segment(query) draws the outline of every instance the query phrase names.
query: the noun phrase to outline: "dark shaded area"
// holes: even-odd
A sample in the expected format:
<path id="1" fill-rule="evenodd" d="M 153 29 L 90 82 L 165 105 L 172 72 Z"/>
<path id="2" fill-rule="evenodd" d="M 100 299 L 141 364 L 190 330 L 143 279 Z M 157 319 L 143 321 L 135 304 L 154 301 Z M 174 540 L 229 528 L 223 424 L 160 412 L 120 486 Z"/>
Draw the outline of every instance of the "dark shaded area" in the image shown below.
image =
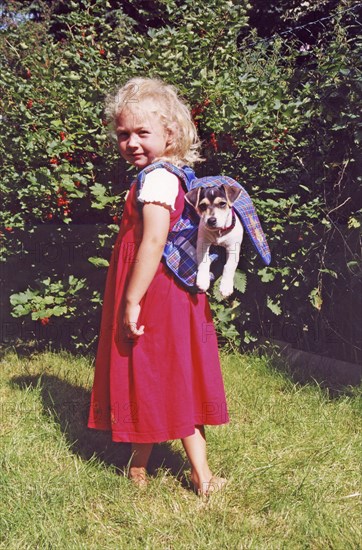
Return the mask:
<path id="1" fill-rule="evenodd" d="M 0 296 L 1 305 L 0 312 L 0 342 L 6 346 L 27 347 L 40 350 L 50 345 L 53 350 L 67 349 L 76 352 L 76 341 L 82 345 L 80 351 L 95 352 L 100 323 L 101 306 L 91 301 L 93 292 L 98 291 L 102 300 L 107 272 L 105 267 L 96 268 L 87 260 L 91 256 L 98 256 L 109 261 L 116 235 L 102 244 L 98 237 L 108 229 L 104 226 L 90 225 L 59 226 L 54 224 L 49 226 L 41 225 L 28 231 L 19 233 L 19 240 L 14 240 L 13 255 L 0 264 L 2 285 Z M 70 318 L 52 316 L 44 326 L 39 320 L 12 317 L 10 312 L 12 308 L 9 297 L 15 293 L 24 291 L 28 286 L 34 289 L 41 288 L 40 282 L 49 277 L 52 281 L 67 280 L 70 275 L 80 279 L 86 279 L 85 287 L 77 293 L 76 302 L 77 306 Z"/>
<path id="2" fill-rule="evenodd" d="M 53 35 L 56 42 L 66 38 L 66 34 L 69 30 L 65 23 L 60 20 L 59 17 L 65 16 L 74 11 L 79 12 L 88 10 L 81 0 L 77 2 L 77 7 L 72 6 L 70 2 L 66 0 L 41 0 L 11 1 L 4 1 L 1 11 L 1 18 L 3 22 L 8 24 L 14 21 L 13 17 L 14 13 L 21 13 L 26 14 L 34 22 L 42 22 L 50 19 L 49 33 Z M 121 12 L 133 19 L 135 23 L 134 30 L 141 34 L 146 34 L 149 28 L 159 28 L 170 24 L 170 20 L 168 19 L 162 2 L 155 0 L 108 0 L 108 6 L 97 6 L 95 1 L 89 3 L 92 5 L 92 15 L 97 17 L 97 14 L 104 16 L 106 10 L 105 21 L 113 30 L 118 24 L 118 19 Z M 95 31 L 101 33 L 103 30 L 101 24 L 95 20 Z"/>
<path id="3" fill-rule="evenodd" d="M 249 12 L 249 22 L 251 27 L 256 29 L 259 37 L 268 38 L 276 33 L 281 33 L 287 29 L 293 29 L 293 34 L 302 41 L 311 43 L 310 40 L 315 40 L 321 31 L 321 27 L 304 29 L 298 28 L 325 17 L 330 16 L 332 11 L 339 5 L 338 0 L 332 0 L 323 3 L 319 2 L 318 8 L 313 2 L 313 9 L 309 9 L 304 6 L 299 13 L 296 9 L 300 6 L 300 2 L 288 0 L 266 2 L 263 0 L 253 0 L 251 3 L 251 8 Z M 285 15 L 287 10 L 292 12 L 287 16 Z"/>
<path id="4" fill-rule="evenodd" d="M 11 386 L 25 390 L 41 387 L 41 396 L 44 413 L 56 421 L 65 437 L 70 450 L 85 460 L 89 460 L 94 457 L 107 466 L 115 468 L 120 475 L 127 475 L 127 466 L 131 457 L 131 445 L 127 443 L 118 443 L 112 442 L 110 433 L 87 428 L 87 424 L 90 401 L 90 393 L 81 387 L 71 385 L 55 376 L 44 373 L 40 375 L 14 377 L 11 381 Z M 187 488 L 185 472 L 189 467 L 187 460 L 178 452 L 174 452 L 167 443 L 154 445 L 148 468 L 151 475 L 156 475 L 159 468 L 169 471 Z M 92 377 L 94 371 L 90 370 L 90 374 Z"/>
<path id="5" fill-rule="evenodd" d="M 298 229 L 291 226 L 285 228 L 283 241 L 271 248 L 272 266 L 284 266 L 286 257 L 296 253 L 296 265 L 302 266 L 306 273 L 313 272 L 316 262 L 320 260 L 320 251 L 316 246 L 315 253 L 303 254 L 303 249 L 309 250 L 313 243 L 321 242 L 326 243 L 323 260 L 326 271 L 320 275 L 323 302 L 319 310 L 309 304 L 309 298 L 304 285 L 291 286 L 280 298 L 281 315 L 275 315 L 266 305 L 268 296 L 275 300 L 281 284 L 281 275 L 277 274 L 274 280 L 263 284 L 257 274 L 249 269 L 247 259 L 253 252 L 251 245 L 247 240 L 243 241 L 240 268 L 247 273 L 248 280 L 246 293 L 239 296 L 245 311 L 254 311 L 255 315 L 246 321 L 242 312 L 237 326 L 241 334 L 246 330 L 260 337 L 282 341 L 296 349 L 323 356 L 323 357 L 358 364 L 362 363 L 362 327 L 360 322 L 362 309 L 362 277 L 361 268 L 356 260 L 360 257 L 360 235 L 358 230 L 351 231 L 344 225 L 335 225 L 334 232 L 330 231 L 321 224 L 315 224 L 301 234 Z M 244 346 L 244 350 L 249 350 L 252 346 Z M 325 238 L 328 230 L 329 239 Z"/>
<path id="6" fill-rule="evenodd" d="M 16 254 L 0 265 L 2 278 L 0 321 L 0 345 L 7 347 L 15 346 L 18 351 L 25 350 L 40 351 L 50 346 L 54 351 L 65 349 L 76 353 L 75 341 L 82 345 L 78 352 L 95 354 L 97 345 L 101 319 L 101 305 L 90 302 L 93 291 L 98 291 L 102 300 L 107 276 L 107 267 L 96 268 L 89 263 L 88 257 L 96 255 L 109 260 L 116 235 L 101 245 L 98 236 L 105 232 L 106 227 L 101 225 L 51 226 L 37 226 L 33 233 L 18 232 L 20 242 Z M 249 238 L 245 237 L 242 247 L 240 269 L 247 273 L 247 289 L 245 294 L 236 294 L 242 305 L 241 311 L 236 323 L 241 336 L 245 330 L 256 336 L 282 340 L 297 349 L 353 363 L 362 362 L 362 329 L 360 321 L 362 306 L 362 277 L 357 262 L 349 265 L 345 263 L 359 257 L 360 251 L 360 239 L 358 230 L 352 232 L 344 226 L 337 226 L 324 252 L 324 266 L 338 274 L 338 280 L 326 271 L 321 277 L 323 302 L 321 310 L 306 305 L 306 290 L 303 285 L 290 288 L 281 299 L 282 315 L 276 316 L 266 305 L 268 295 L 274 300 L 280 286 L 280 274 L 276 275 L 275 280 L 265 285 L 256 271 L 264 265 L 256 259 L 255 269 L 250 267 L 250 259 L 256 255 Z M 44 325 L 39 321 L 33 321 L 28 317 L 12 318 L 9 295 L 23 291 L 28 287 L 37 288 L 37 282 L 49 277 L 54 281 L 67 279 L 69 275 L 86 279 L 86 287 L 77 297 L 78 309 L 70 319 L 51 317 L 48 324 Z M 285 230 L 283 242 L 272 247 L 273 266 L 284 266 L 284 258 L 296 252 L 298 264 L 311 273 L 318 256 L 312 254 L 302 255 L 303 247 L 309 249 L 311 243 L 325 240 L 325 226 L 316 224 L 301 236 L 298 228 L 290 227 Z M 249 319 L 244 316 L 249 311 L 254 313 Z"/>
<path id="7" fill-rule="evenodd" d="M 265 338 L 258 342 L 257 352 L 262 353 L 266 352 L 272 359 L 272 368 L 285 374 L 297 384 L 306 385 L 316 383 L 325 391 L 327 396 L 332 399 L 344 396 L 355 396 L 355 388 L 360 388 L 362 381 L 362 365 L 354 364 L 321 356 L 316 354 L 308 353 L 297 349 L 285 342 Z"/>

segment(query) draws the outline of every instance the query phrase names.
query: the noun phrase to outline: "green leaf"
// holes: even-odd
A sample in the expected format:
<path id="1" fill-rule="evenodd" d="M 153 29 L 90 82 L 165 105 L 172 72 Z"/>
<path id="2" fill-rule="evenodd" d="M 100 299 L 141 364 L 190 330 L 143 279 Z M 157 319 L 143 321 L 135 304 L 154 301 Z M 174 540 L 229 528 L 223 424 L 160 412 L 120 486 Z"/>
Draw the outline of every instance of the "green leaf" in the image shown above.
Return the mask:
<path id="1" fill-rule="evenodd" d="M 109 267 L 109 261 L 103 258 L 97 257 L 90 257 L 89 256 L 88 261 L 97 267 Z"/>
<path id="2" fill-rule="evenodd" d="M 230 320 L 230 313 L 228 308 L 224 308 L 226 309 L 220 309 L 217 314 L 217 316 L 218 320 L 222 322 L 226 322 Z"/>
<path id="3" fill-rule="evenodd" d="M 309 299 L 313 307 L 320 311 L 322 307 L 323 302 L 321 294 L 319 288 L 315 288 L 310 292 L 309 297 Z"/>
<path id="4" fill-rule="evenodd" d="M 267 298 L 267 306 L 275 315 L 279 316 L 282 312 L 280 305 L 280 301 L 276 302 L 273 302 L 271 298 L 268 295 Z"/>
<path id="5" fill-rule="evenodd" d="M 330 275 L 336 279 L 338 279 L 338 275 L 335 271 L 325 268 L 323 269 L 319 269 L 320 273 L 326 273 Z"/>
<path id="6" fill-rule="evenodd" d="M 67 307 L 65 306 L 54 306 L 56 307 L 52 308 L 52 314 L 56 316 L 60 316 L 67 312 Z"/>
<path id="7" fill-rule="evenodd" d="M 300 187 L 306 191 L 310 193 L 311 191 L 308 187 L 301 184 L 299 184 L 299 188 Z"/>
<path id="8" fill-rule="evenodd" d="M 246 274 L 238 269 L 237 269 L 235 273 L 234 280 L 234 287 L 240 292 L 244 294 L 246 290 L 247 280 Z"/>
<path id="9" fill-rule="evenodd" d="M 261 277 L 261 282 L 269 282 L 274 280 L 275 278 L 275 274 L 272 272 L 266 267 L 257 271 L 259 272 L 258 273 Z"/>
<path id="10" fill-rule="evenodd" d="M 23 316 L 28 314 L 29 312 L 29 307 L 25 307 L 22 305 L 17 305 L 13 310 L 11 313 L 12 317 L 16 317 L 15 318 Z"/>
<path id="11" fill-rule="evenodd" d="M 272 107 L 276 110 L 279 110 L 281 106 L 281 103 L 279 99 L 276 99 L 274 102 L 274 106 Z"/>

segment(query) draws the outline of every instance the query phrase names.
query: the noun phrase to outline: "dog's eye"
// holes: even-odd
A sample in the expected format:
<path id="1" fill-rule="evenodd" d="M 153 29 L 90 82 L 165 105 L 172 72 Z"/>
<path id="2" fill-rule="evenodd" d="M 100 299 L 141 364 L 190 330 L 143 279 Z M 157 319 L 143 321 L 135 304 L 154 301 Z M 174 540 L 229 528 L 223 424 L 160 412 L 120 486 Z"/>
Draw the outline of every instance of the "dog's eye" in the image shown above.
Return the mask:
<path id="1" fill-rule="evenodd" d="M 201 212 L 205 212 L 207 208 L 207 205 L 204 203 L 199 205 L 199 209 Z"/>
<path id="2" fill-rule="evenodd" d="M 227 204 L 227 202 L 221 201 L 220 201 L 217 206 L 221 208 L 225 208 Z"/>

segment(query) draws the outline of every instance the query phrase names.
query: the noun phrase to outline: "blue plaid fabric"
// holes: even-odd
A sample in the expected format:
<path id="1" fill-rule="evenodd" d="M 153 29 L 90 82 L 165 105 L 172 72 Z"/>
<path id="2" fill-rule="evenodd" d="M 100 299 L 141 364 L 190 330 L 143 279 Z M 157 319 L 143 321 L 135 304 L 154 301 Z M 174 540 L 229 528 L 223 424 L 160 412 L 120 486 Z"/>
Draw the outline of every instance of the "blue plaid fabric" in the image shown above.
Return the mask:
<path id="1" fill-rule="evenodd" d="M 258 217 L 250 197 L 244 188 L 235 180 L 226 176 L 209 176 L 197 179 L 191 167 L 186 166 L 179 168 L 167 162 L 157 162 L 148 166 L 139 173 L 137 180 L 137 196 L 140 193 L 147 173 L 158 168 L 165 168 L 180 178 L 186 192 L 197 187 L 208 187 L 224 185 L 236 186 L 242 190 L 241 194 L 233 206 L 254 246 L 266 265 L 270 265 L 271 257 L 269 247 Z M 163 253 L 163 260 L 179 282 L 183 284 L 191 292 L 198 292 L 196 281 L 197 270 L 196 249 L 199 217 L 192 206 L 185 202 L 183 213 L 170 232 Z M 220 247 L 211 247 L 211 280 L 217 278 L 222 272 L 222 264 L 220 256 Z"/>

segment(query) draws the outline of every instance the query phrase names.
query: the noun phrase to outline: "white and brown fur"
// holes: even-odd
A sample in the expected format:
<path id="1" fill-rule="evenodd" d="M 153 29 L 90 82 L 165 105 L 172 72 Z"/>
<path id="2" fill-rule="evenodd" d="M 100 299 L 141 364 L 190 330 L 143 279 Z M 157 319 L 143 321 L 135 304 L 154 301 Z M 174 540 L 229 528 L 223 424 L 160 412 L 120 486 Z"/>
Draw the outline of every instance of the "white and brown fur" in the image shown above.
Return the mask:
<path id="1" fill-rule="evenodd" d="M 232 205 L 241 193 L 239 188 L 226 185 L 222 185 L 218 187 L 198 187 L 188 192 L 185 196 L 186 201 L 193 206 L 200 217 L 197 242 L 197 259 L 198 269 L 196 283 L 200 290 L 206 291 L 210 285 L 210 260 L 209 251 L 212 244 L 225 247 L 227 255 L 226 262 L 223 271 L 220 286 L 220 292 L 224 298 L 228 296 L 233 292 L 233 281 L 239 259 L 244 230 L 238 217 L 235 213 L 235 226 L 227 230 L 233 223 Z"/>

